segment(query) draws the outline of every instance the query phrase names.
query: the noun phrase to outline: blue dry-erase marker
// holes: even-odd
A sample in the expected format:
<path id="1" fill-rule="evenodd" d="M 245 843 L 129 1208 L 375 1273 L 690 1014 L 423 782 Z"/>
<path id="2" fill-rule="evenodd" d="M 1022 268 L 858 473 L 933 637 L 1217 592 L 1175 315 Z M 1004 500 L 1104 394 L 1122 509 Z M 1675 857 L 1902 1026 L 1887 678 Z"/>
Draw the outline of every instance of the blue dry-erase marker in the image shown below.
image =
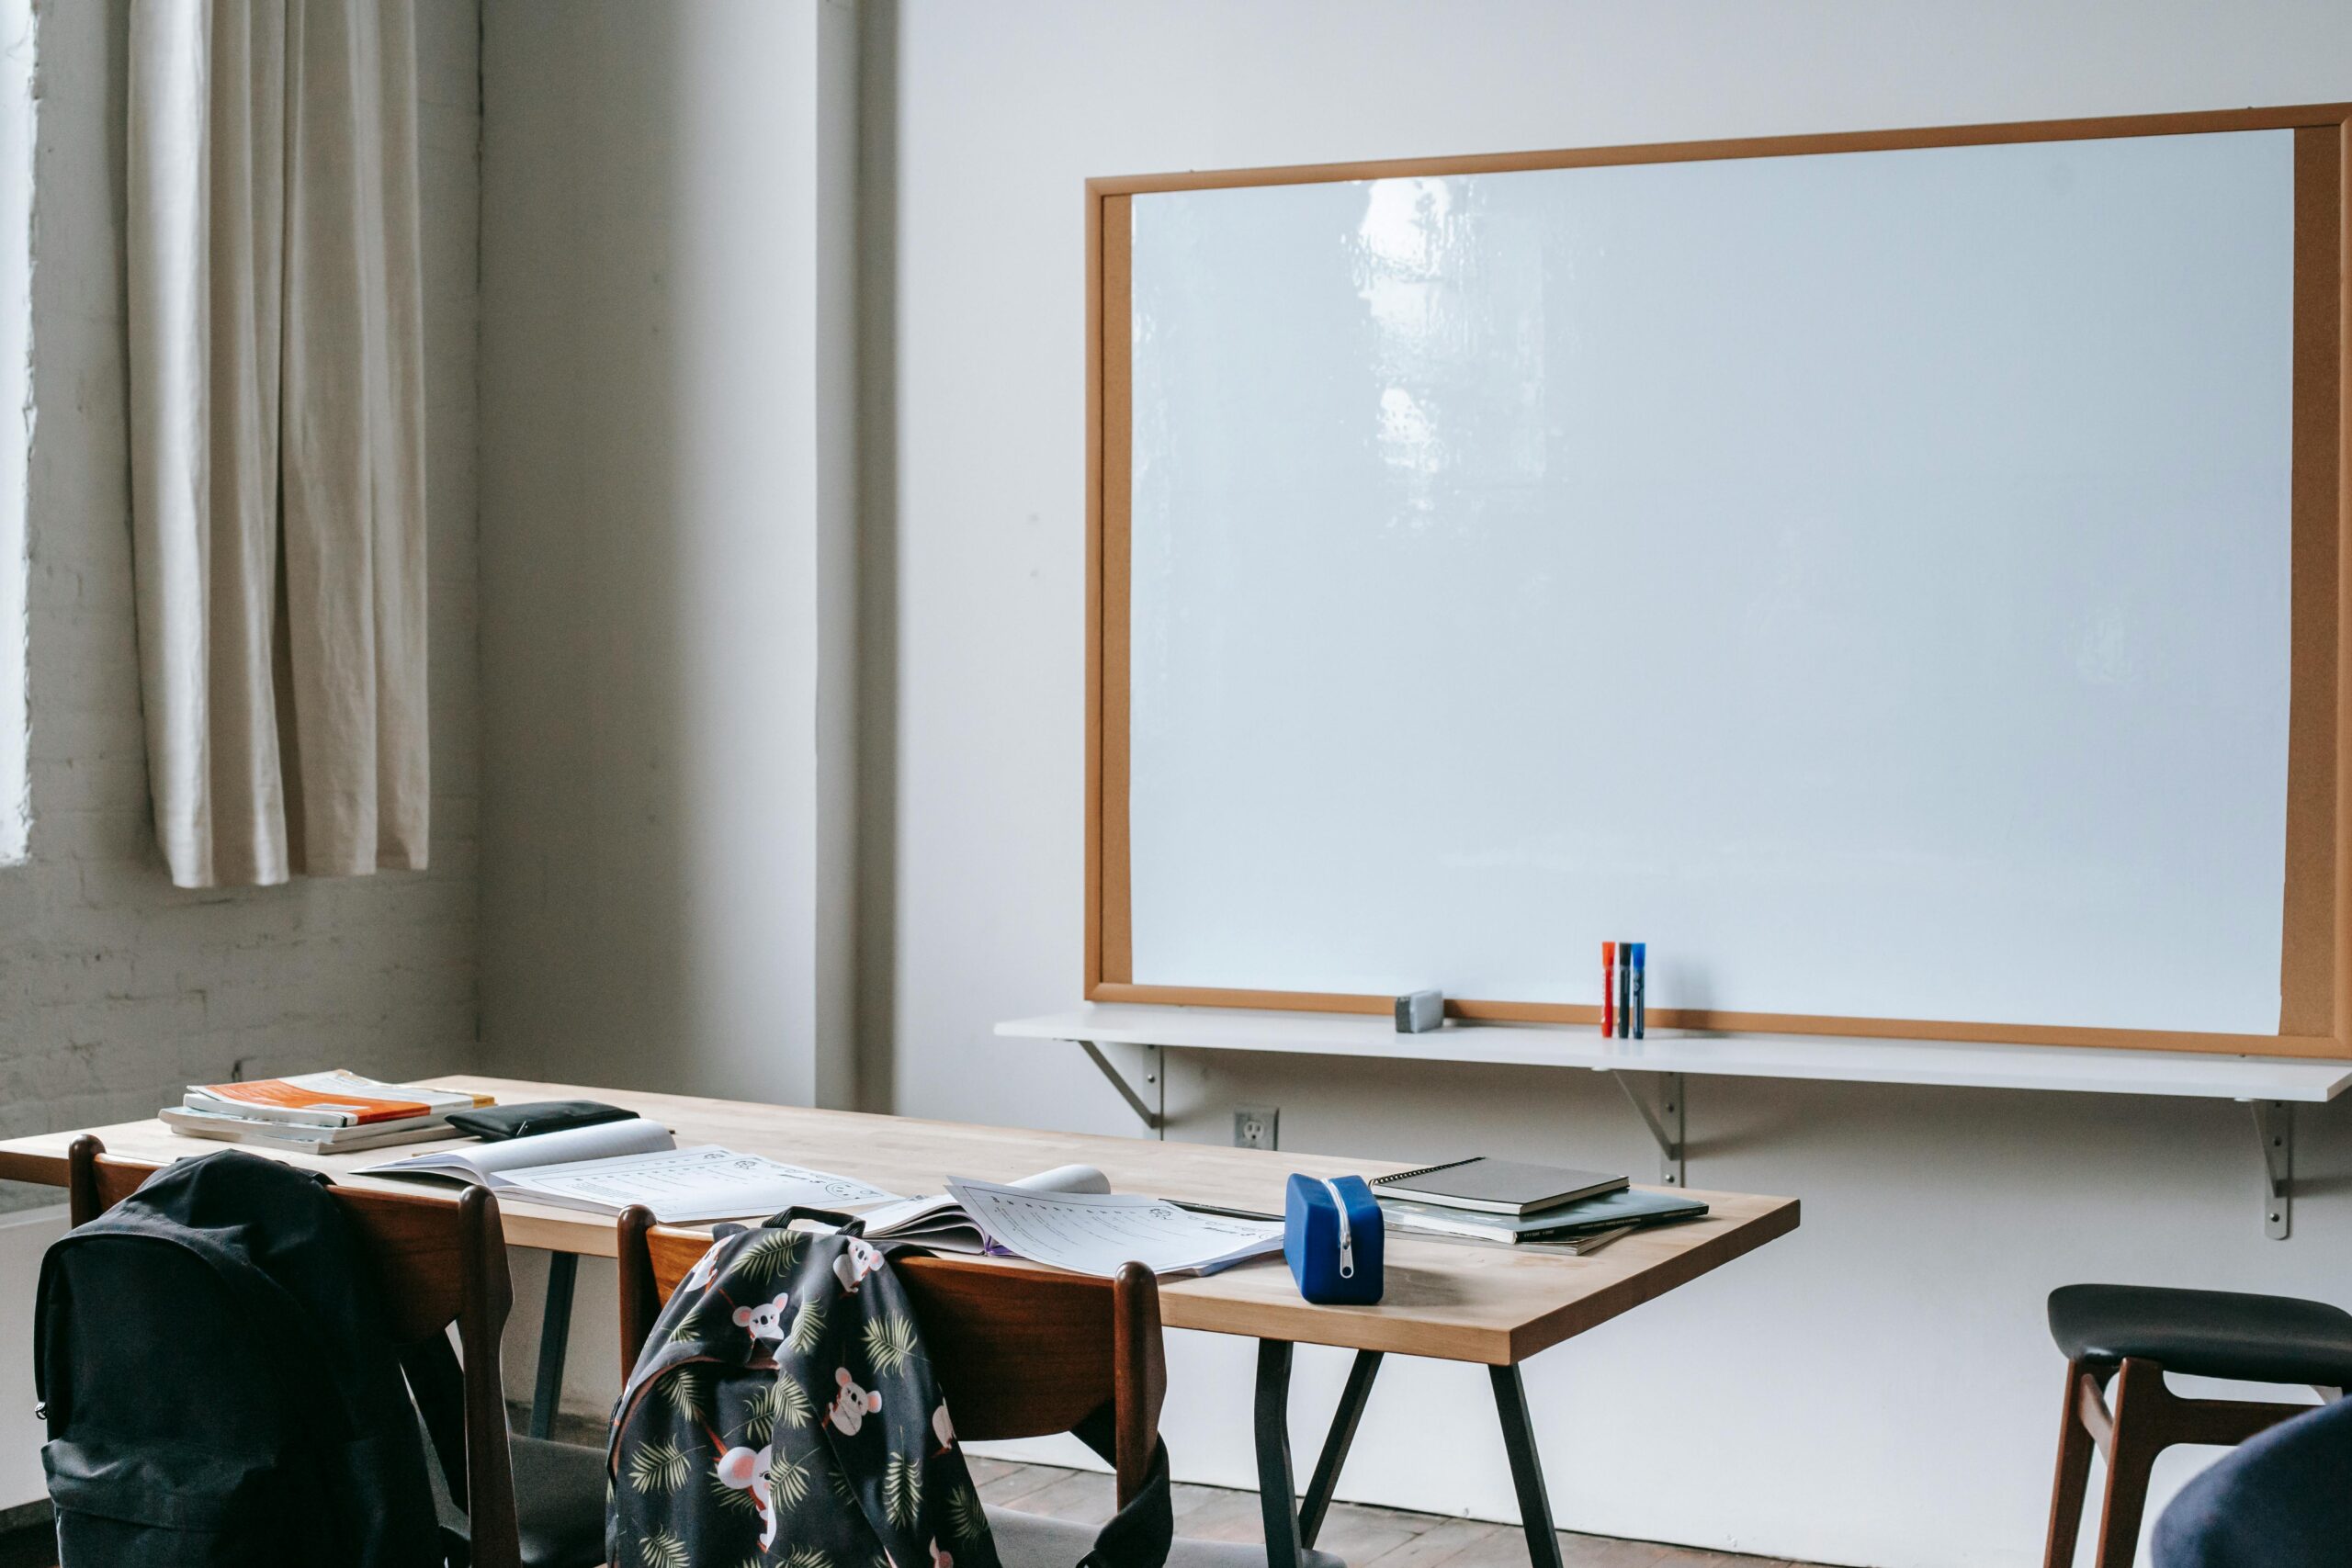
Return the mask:
<path id="1" fill-rule="evenodd" d="M 1631 944 L 1630 972 L 1631 1032 L 1633 1038 L 1644 1038 L 1645 1027 L 1645 942 L 1634 942 Z"/>

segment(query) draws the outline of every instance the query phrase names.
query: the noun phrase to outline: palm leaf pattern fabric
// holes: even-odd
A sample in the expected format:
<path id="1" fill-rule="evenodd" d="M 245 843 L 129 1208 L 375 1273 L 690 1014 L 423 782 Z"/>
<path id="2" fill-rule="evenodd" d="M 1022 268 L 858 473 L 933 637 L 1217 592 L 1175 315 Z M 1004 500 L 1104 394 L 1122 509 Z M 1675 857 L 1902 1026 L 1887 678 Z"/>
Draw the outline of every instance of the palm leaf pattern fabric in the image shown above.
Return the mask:
<path id="1" fill-rule="evenodd" d="M 999 1568 L 997 1553 L 906 1294 L 881 1254 L 860 1238 L 762 1228 L 723 1234 L 667 1303 L 615 1411 L 609 1442 L 608 1561 L 634 1568 L 683 1568 L 687 1562 L 767 1568 Z"/>

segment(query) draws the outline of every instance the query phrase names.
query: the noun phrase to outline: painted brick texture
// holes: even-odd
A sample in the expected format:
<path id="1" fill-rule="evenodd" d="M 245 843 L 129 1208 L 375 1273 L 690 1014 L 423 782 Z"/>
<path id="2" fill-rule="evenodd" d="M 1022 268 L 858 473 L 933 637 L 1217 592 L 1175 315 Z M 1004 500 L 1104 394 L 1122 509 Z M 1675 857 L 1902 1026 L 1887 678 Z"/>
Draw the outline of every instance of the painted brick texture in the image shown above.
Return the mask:
<path id="1" fill-rule="evenodd" d="M 0 869 L 0 1135 L 149 1115 L 187 1082 L 340 1065 L 394 1077 L 473 1066 L 478 1014 L 475 957 L 478 773 L 474 451 L 478 152 L 478 15 L 475 0 L 425 0 L 418 6 L 425 260 L 434 797 L 430 871 L 256 889 L 187 892 L 171 886 L 151 831 L 137 667 L 130 537 L 122 250 L 123 0 L 44 0 L 40 8 L 33 293 L 35 426 L 28 488 L 31 863 Z M 17 1190 L 1 1207 L 55 1196 Z"/>

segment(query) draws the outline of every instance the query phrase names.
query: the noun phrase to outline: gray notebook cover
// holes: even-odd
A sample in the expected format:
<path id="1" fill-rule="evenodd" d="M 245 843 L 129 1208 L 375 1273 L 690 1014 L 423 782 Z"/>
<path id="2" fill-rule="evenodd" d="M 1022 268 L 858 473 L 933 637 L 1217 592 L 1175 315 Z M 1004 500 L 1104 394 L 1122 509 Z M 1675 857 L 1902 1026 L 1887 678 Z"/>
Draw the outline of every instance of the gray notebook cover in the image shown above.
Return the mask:
<path id="1" fill-rule="evenodd" d="M 1484 1213 L 1518 1215 L 1627 1187 L 1625 1176 L 1480 1156 L 1380 1177 L 1370 1183 L 1383 1194 Z"/>
<path id="2" fill-rule="evenodd" d="M 1700 1217 L 1708 1212 L 1705 1201 L 1680 1194 L 1624 1189 L 1521 1216 L 1483 1213 L 1383 1196 L 1384 1210 L 1399 1229 L 1427 1233 L 1474 1235 L 1506 1241 L 1563 1240 L 1600 1231 Z"/>

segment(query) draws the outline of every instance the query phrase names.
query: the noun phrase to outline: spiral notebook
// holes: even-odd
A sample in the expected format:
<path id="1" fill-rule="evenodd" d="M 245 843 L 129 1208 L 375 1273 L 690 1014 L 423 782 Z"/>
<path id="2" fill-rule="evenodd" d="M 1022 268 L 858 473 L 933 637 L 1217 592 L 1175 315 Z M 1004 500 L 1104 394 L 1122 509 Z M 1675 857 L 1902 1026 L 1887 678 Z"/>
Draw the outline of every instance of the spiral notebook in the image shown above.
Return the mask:
<path id="1" fill-rule="evenodd" d="M 1377 1194 L 1482 1213 L 1523 1215 L 1585 1198 L 1625 1189 L 1629 1184 L 1625 1176 L 1476 1156 L 1429 1166 L 1373 1179 Z"/>

